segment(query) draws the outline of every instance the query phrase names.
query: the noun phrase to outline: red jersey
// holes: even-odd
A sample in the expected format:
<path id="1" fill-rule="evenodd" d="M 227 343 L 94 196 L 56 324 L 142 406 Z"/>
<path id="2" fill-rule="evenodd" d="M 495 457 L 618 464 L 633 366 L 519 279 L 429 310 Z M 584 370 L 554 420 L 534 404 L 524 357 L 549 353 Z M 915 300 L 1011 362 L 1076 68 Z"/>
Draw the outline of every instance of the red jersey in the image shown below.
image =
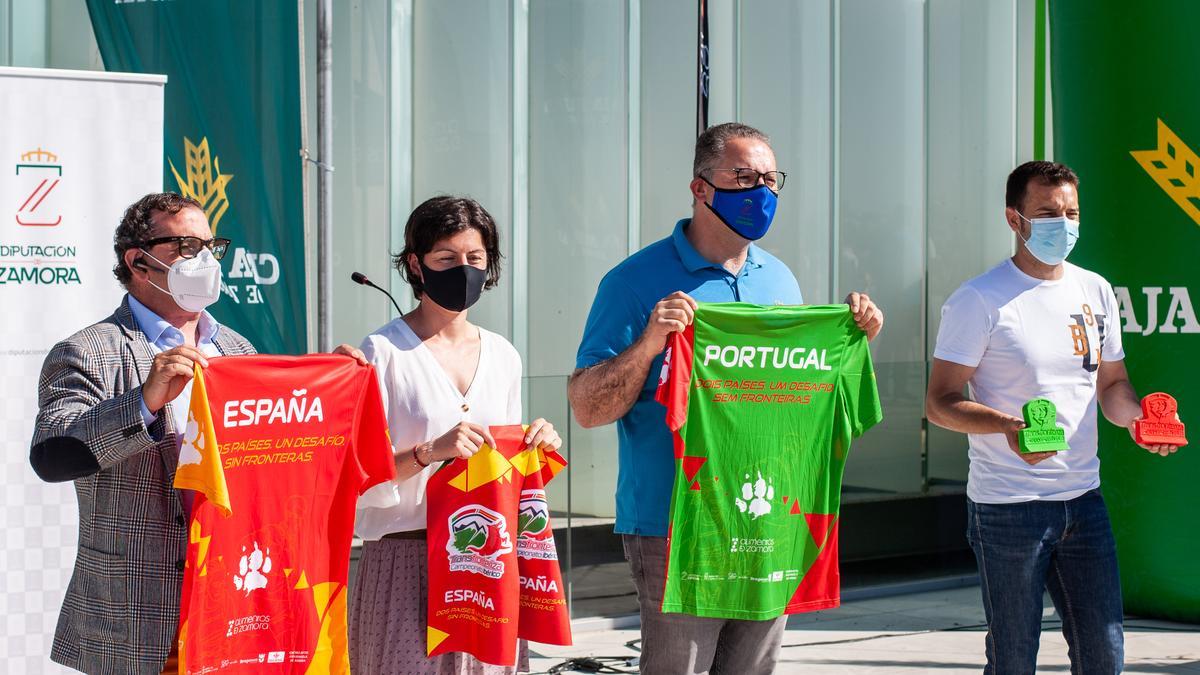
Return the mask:
<path id="1" fill-rule="evenodd" d="M 512 425 L 489 428 L 498 447 L 485 446 L 468 459 L 456 459 L 433 474 L 427 486 L 429 587 L 427 625 L 427 653 L 431 656 L 456 651 L 469 653 L 487 664 L 515 666 L 518 638 L 559 645 L 572 644 L 569 619 L 544 486 L 567 464 L 558 452 L 526 447 L 524 427 Z"/>
<path id="2" fill-rule="evenodd" d="M 346 588 L 356 499 L 363 491 L 396 475 L 375 369 L 341 355 L 304 356 L 245 356 L 213 358 L 207 370 L 198 368 L 174 486 L 199 491 L 191 516 L 179 640 L 180 673 L 348 673 Z"/>

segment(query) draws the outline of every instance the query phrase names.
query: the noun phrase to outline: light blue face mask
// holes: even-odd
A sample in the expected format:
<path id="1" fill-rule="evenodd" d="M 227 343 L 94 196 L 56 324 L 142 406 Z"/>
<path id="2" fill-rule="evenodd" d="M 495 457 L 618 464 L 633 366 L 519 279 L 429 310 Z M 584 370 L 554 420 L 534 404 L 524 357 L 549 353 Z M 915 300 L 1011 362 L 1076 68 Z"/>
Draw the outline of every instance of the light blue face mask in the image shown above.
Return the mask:
<path id="1" fill-rule="evenodd" d="M 1017 212 L 1020 217 L 1030 223 L 1030 235 L 1028 239 L 1021 237 L 1031 255 L 1046 265 L 1055 266 L 1061 264 L 1074 248 L 1079 236 L 1079 222 L 1063 216 L 1030 219 Z"/>

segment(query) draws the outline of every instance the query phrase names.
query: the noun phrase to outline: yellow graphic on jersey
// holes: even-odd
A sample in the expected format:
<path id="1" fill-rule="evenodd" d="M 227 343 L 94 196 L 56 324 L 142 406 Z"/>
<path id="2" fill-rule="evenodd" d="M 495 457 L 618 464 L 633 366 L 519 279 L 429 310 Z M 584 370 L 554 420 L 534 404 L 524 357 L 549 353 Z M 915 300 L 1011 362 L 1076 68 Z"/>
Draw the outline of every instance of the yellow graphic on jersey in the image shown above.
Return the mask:
<path id="1" fill-rule="evenodd" d="M 547 481 L 564 468 L 565 464 L 561 462 L 561 457 L 553 449 L 550 454 L 540 448 L 525 448 L 510 459 L 497 450 L 485 444 L 479 451 L 466 460 L 464 469 L 450 479 L 448 484 L 457 489 L 468 492 L 495 480 L 510 481 L 514 471 L 523 476 L 539 471 L 546 466 L 550 467 L 550 474 Z M 529 431 L 526 424 L 524 430 Z"/>
<path id="2" fill-rule="evenodd" d="M 426 654 L 430 653 L 446 639 L 450 635 L 443 631 L 437 629 L 431 626 L 427 626 L 427 649 Z"/>
<path id="3" fill-rule="evenodd" d="M 184 432 L 174 484 L 175 488 L 193 490 L 202 494 L 225 516 L 229 516 L 231 512 L 230 498 L 221 462 L 201 367 L 196 364 L 189 408 L 187 427 Z"/>
<path id="4" fill-rule="evenodd" d="M 463 491 L 470 491 L 495 480 L 510 480 L 513 472 L 513 465 L 498 451 L 490 446 L 485 444 L 465 462 L 465 468 L 458 474 L 450 479 L 449 485 Z"/>
<path id="5" fill-rule="evenodd" d="M 318 640 L 313 654 L 313 658 L 305 672 L 309 675 L 348 675 L 350 671 L 349 664 L 347 634 L 348 636 L 346 590 L 344 586 L 335 582 L 321 582 L 312 586 L 314 607 L 320 620 Z"/>

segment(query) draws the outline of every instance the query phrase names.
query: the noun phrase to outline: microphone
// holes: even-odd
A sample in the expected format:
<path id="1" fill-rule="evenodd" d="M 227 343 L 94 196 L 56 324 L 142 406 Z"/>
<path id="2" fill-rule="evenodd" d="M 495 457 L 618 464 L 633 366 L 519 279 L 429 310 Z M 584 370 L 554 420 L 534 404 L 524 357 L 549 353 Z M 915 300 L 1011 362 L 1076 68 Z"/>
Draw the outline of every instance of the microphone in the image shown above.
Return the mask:
<path id="1" fill-rule="evenodd" d="M 390 299 L 400 316 L 403 316 L 403 312 L 393 297 L 389 292 L 372 282 L 363 274 L 356 271 L 351 274 L 351 279 L 356 283 L 374 288 L 385 294 Z"/>

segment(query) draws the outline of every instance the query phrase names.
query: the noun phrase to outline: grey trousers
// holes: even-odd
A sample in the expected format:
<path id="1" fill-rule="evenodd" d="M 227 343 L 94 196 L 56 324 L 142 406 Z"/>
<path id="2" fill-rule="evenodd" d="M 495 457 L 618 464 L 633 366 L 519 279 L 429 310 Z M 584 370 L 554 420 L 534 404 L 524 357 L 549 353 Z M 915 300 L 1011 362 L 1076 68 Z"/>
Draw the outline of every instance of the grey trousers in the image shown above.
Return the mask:
<path id="1" fill-rule="evenodd" d="M 707 618 L 675 613 L 664 614 L 660 611 L 665 585 L 667 550 L 667 538 L 623 535 L 623 547 L 636 587 L 640 606 L 642 646 L 640 672 L 651 675 L 770 675 L 776 666 L 787 617 L 763 621 Z"/>

